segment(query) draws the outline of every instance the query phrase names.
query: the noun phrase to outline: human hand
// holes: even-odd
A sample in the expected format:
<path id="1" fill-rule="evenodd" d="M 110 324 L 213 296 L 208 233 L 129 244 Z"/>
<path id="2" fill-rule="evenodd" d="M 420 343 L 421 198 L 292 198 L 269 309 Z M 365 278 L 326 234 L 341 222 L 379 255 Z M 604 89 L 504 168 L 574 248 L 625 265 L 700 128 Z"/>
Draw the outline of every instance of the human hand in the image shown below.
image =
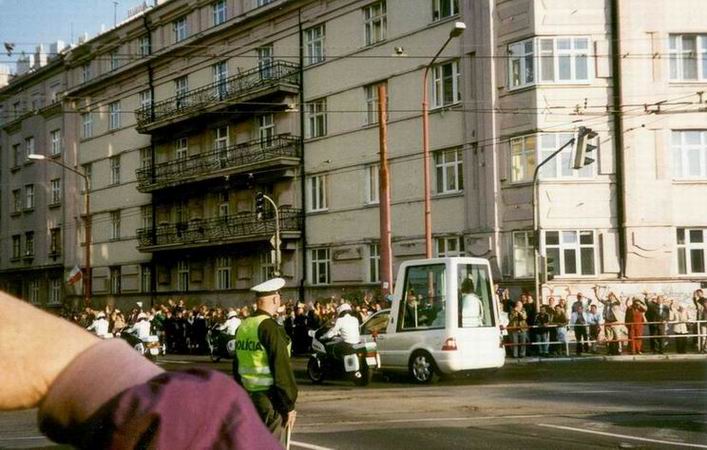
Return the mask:
<path id="1" fill-rule="evenodd" d="M 297 412 L 294 410 L 287 412 L 286 421 L 286 426 L 292 429 L 294 426 L 296 419 Z"/>
<path id="2" fill-rule="evenodd" d="M 96 337 L 69 322 L 42 311 L 1 291 L 0 294 L 0 359 L 3 363 L 3 367 L 0 371 L 0 410 L 9 410 L 36 407 L 46 395 L 51 385 L 64 368 L 77 356 L 98 341 Z"/>

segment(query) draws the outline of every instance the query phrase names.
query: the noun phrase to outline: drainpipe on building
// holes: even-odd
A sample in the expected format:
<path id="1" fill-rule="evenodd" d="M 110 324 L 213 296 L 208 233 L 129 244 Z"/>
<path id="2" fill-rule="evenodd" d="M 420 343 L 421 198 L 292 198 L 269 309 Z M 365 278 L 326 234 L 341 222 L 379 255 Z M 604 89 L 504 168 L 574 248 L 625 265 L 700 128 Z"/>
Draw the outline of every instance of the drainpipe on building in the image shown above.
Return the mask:
<path id="1" fill-rule="evenodd" d="M 613 119 L 614 137 L 613 135 L 617 202 L 617 214 L 619 237 L 619 278 L 626 278 L 626 268 L 627 248 L 625 200 L 625 174 L 622 106 L 623 102 L 622 93 L 621 51 L 620 16 L 619 0 L 610 0 L 611 28 L 612 87 Z"/>
<path id="2" fill-rule="evenodd" d="M 150 306 L 153 307 L 155 302 L 155 296 L 157 288 L 157 265 L 155 261 L 154 254 L 152 254 L 150 261 Z M 151 120 L 154 120 L 154 100 L 155 96 L 154 81 L 154 72 L 152 66 L 148 63 L 147 67 L 148 75 L 148 84 L 150 92 L 150 102 Z M 154 199 L 155 195 L 154 192 L 151 196 L 151 235 L 153 242 L 156 242 L 156 207 Z M 154 183 L 155 151 L 155 146 L 151 136 L 150 150 L 151 166 L 150 175 L 151 179 L 151 183 Z M 148 24 L 147 14 L 143 14 L 143 25 L 147 33 L 149 52 L 152 53 L 152 43 L 151 30 Z M 155 7 L 157 2 L 155 0 Z"/>
<path id="3" fill-rule="evenodd" d="M 303 111 L 304 105 L 304 40 L 300 8 L 298 11 L 299 45 L 299 106 L 300 132 L 300 174 L 301 206 L 301 240 L 302 244 L 301 253 L 302 260 L 301 277 L 299 289 L 299 293 L 300 301 L 305 301 L 305 285 L 307 278 L 307 253 L 306 214 L 306 195 L 305 162 L 304 135 L 305 123 Z"/>

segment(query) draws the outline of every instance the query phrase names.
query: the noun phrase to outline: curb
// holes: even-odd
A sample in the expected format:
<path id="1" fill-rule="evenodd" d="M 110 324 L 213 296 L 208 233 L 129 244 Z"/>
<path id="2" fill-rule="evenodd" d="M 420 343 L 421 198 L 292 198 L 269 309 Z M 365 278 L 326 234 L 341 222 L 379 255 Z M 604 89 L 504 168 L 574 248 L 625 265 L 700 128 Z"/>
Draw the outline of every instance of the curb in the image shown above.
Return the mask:
<path id="1" fill-rule="evenodd" d="M 617 356 L 601 355 L 595 355 L 580 357 L 575 356 L 551 358 L 531 357 L 526 357 L 522 359 L 506 358 L 505 365 L 522 365 L 536 363 L 570 362 L 595 361 L 652 361 L 675 360 L 707 360 L 707 354 L 675 354 L 667 355 L 621 355 Z"/>

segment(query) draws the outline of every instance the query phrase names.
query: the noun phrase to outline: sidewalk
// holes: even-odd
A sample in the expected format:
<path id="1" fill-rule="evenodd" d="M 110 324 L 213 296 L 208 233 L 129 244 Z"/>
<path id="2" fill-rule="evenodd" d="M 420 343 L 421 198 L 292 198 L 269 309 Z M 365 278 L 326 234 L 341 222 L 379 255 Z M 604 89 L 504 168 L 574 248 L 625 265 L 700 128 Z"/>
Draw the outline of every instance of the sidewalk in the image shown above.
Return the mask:
<path id="1" fill-rule="evenodd" d="M 697 353 L 689 354 L 652 354 L 634 355 L 630 354 L 614 356 L 588 353 L 586 356 L 576 356 L 574 355 L 550 358 L 533 356 L 520 359 L 516 359 L 511 357 L 506 357 L 505 365 L 521 365 L 535 363 L 571 362 L 582 361 L 648 361 L 671 360 L 703 360 L 707 361 L 707 354 L 701 354 Z"/>

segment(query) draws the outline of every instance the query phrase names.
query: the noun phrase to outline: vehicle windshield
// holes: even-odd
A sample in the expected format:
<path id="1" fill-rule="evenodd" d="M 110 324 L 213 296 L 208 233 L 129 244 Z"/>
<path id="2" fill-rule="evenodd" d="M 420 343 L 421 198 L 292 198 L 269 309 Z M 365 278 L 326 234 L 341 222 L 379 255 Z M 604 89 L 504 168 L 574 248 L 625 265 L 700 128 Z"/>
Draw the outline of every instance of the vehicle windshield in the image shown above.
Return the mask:
<path id="1" fill-rule="evenodd" d="M 403 296 L 403 301 L 400 308 L 399 326 L 401 330 L 409 330 L 435 328 L 445 328 L 446 290 L 446 268 L 445 263 L 421 266 L 412 266 L 407 268 Z"/>
<path id="2" fill-rule="evenodd" d="M 479 264 L 460 264 L 458 267 L 458 285 L 459 313 L 458 320 L 460 328 L 490 327 L 495 325 L 493 314 L 493 299 L 491 281 L 487 266 Z"/>
<path id="3" fill-rule="evenodd" d="M 376 334 L 385 333 L 388 324 L 389 318 L 389 311 L 377 313 L 375 316 L 373 316 L 362 325 L 361 334 Z"/>

